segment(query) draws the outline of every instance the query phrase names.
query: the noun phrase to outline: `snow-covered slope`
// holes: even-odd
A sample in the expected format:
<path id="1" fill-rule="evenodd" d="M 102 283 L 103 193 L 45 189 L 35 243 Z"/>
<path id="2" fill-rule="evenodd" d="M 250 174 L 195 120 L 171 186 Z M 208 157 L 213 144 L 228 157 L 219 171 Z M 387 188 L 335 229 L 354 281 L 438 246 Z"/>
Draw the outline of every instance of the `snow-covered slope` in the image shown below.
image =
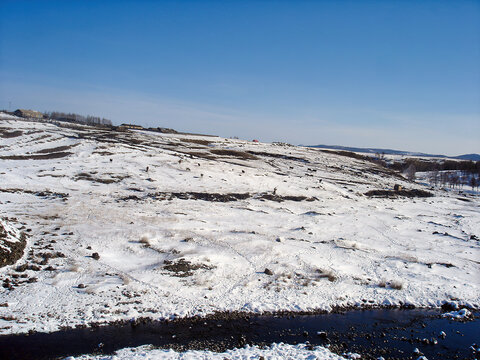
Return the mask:
<path id="1" fill-rule="evenodd" d="M 480 203 L 478 197 L 459 198 L 453 194 L 435 191 L 434 197 L 416 198 L 394 195 L 390 198 L 364 196 L 370 190 L 392 190 L 396 183 L 410 189 L 428 190 L 372 163 L 306 148 L 249 142 L 212 137 L 144 132 L 122 132 L 90 128 L 85 126 L 60 127 L 53 124 L 0 119 L 0 217 L 14 219 L 28 236 L 27 252 L 17 264 L 0 268 L 0 281 L 9 283 L 0 289 L 0 333 L 16 333 L 31 330 L 52 331 L 61 327 L 141 317 L 161 318 L 207 314 L 216 311 L 328 310 L 335 306 L 404 305 L 436 307 L 448 300 L 478 308 L 480 304 L 479 271 Z"/>

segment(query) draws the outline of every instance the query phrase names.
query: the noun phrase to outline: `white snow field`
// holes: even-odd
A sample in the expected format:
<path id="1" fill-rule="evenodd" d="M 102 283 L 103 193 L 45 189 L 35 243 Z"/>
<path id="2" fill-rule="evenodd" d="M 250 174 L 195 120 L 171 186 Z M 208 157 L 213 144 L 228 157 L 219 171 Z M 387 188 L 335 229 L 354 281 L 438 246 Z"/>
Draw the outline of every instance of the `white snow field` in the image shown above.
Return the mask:
<path id="1" fill-rule="evenodd" d="M 69 357 L 64 360 L 99 360 L 148 359 L 153 360 L 157 359 L 174 360 L 220 359 L 241 360 L 258 359 L 262 357 L 267 360 L 281 360 L 285 359 L 298 360 L 333 360 L 352 359 L 356 357 L 348 356 L 347 358 L 334 354 L 324 347 L 316 347 L 309 349 L 304 345 L 292 345 L 280 343 L 281 344 L 273 344 L 265 349 L 254 346 L 246 346 L 246 348 L 229 350 L 223 353 L 216 353 L 208 351 L 195 351 L 193 350 L 181 353 L 171 350 L 155 349 L 149 346 L 145 346 L 134 348 L 126 348 L 118 351 L 113 355 L 99 356 L 85 355 L 78 357 Z"/>
<path id="2" fill-rule="evenodd" d="M 261 312 L 283 310 L 298 311 L 329 310 L 333 307 L 394 306 L 440 307 L 444 302 L 454 302 L 461 307 L 479 308 L 480 304 L 479 275 L 480 200 L 478 196 L 432 190 L 434 197 L 370 197 L 363 194 L 371 190 L 392 190 L 396 183 L 407 189 L 429 190 L 408 181 L 373 163 L 302 147 L 258 143 L 214 137 L 135 131 L 113 131 L 84 126 L 3 119 L 0 123 L 0 218 L 27 234 L 27 245 L 24 255 L 16 264 L 0 268 L 0 334 L 24 333 L 31 330 L 52 332 L 61 328 L 145 317 L 155 319 L 201 315 L 222 311 Z"/>

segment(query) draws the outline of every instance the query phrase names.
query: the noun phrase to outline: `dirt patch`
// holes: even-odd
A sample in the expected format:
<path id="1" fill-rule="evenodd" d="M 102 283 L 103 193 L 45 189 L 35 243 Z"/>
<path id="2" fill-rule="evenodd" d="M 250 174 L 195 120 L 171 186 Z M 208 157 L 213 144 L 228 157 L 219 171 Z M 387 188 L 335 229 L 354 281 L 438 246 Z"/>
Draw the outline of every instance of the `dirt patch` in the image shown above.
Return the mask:
<path id="1" fill-rule="evenodd" d="M 159 192 L 148 194 L 142 198 L 135 195 L 132 195 L 118 199 L 123 201 L 130 200 L 136 200 L 136 201 L 149 199 L 160 200 L 171 200 L 175 199 L 188 200 L 200 200 L 214 202 L 229 202 L 249 199 L 249 198 L 279 202 L 288 201 L 293 201 L 297 202 L 304 201 L 314 201 L 318 199 L 314 197 L 298 196 L 285 195 L 285 196 L 269 193 L 249 194 L 251 193 L 228 193 L 224 194 L 216 193 L 186 192 Z"/>
<path id="2" fill-rule="evenodd" d="M 305 163 L 310 163 L 310 161 L 306 159 L 298 157 L 281 154 L 272 153 L 264 152 L 248 151 L 249 154 L 267 157 L 279 158 L 287 160 L 297 161 Z"/>
<path id="3" fill-rule="evenodd" d="M 48 148 L 37 151 L 36 154 L 48 154 L 62 152 L 72 149 L 74 147 L 80 145 L 78 144 L 72 144 L 74 145 L 61 146 L 52 148 Z"/>
<path id="4" fill-rule="evenodd" d="M 56 159 L 66 157 L 71 155 L 74 153 L 68 152 L 51 152 L 53 153 L 43 154 L 19 155 L 1 156 L 0 155 L 0 159 L 7 160 L 39 160 Z"/>
<path id="5" fill-rule="evenodd" d="M 0 129 L 0 137 L 5 138 L 12 138 L 21 136 L 23 133 L 23 132 L 19 130 L 9 131 L 5 129 Z"/>
<path id="6" fill-rule="evenodd" d="M 47 199 L 61 199 L 65 201 L 68 197 L 69 195 L 65 193 L 52 192 L 48 190 L 40 191 L 34 191 L 22 189 L 14 188 L 9 188 L 7 189 L 0 189 L 0 192 L 9 193 L 22 193 L 34 195 L 40 197 Z"/>
<path id="7" fill-rule="evenodd" d="M 212 142 L 207 140 L 197 139 L 180 139 L 180 141 L 184 142 L 197 144 L 207 146 L 211 144 Z"/>
<path id="8" fill-rule="evenodd" d="M 24 233 L 20 233 L 20 237 L 17 242 L 12 242 L 8 240 L 9 235 L 13 235 L 5 228 L 1 222 L 0 223 L 0 267 L 13 264 L 20 259 L 23 255 L 24 250 L 26 245 L 26 237 Z"/>
<path id="9" fill-rule="evenodd" d="M 342 156 L 356 159 L 361 160 L 372 161 L 372 158 L 367 156 L 358 154 L 350 151 L 336 150 L 320 150 L 320 152 L 331 154 L 339 155 Z"/>
<path id="10" fill-rule="evenodd" d="M 240 151 L 236 150 L 220 149 L 213 149 L 209 151 L 213 154 L 223 156 L 229 156 L 244 160 L 258 160 L 258 157 L 248 152 Z"/>
<path id="11" fill-rule="evenodd" d="M 114 153 L 107 151 L 93 151 L 92 154 L 98 154 L 104 156 L 108 156 L 115 155 Z"/>
<path id="12" fill-rule="evenodd" d="M 311 202 L 319 199 L 315 198 L 317 197 L 296 196 L 288 196 L 290 195 L 283 196 L 275 194 L 265 193 L 263 193 L 256 197 L 256 198 L 264 200 L 268 200 L 278 202 L 289 201 L 293 201 L 297 202 L 304 201 Z"/>
<path id="13" fill-rule="evenodd" d="M 434 194 L 424 190 L 416 189 L 410 190 L 402 190 L 398 191 L 392 190 L 372 190 L 365 193 L 364 195 L 371 197 L 388 198 L 408 197 L 409 198 L 419 197 L 423 198 L 428 197 L 433 197 Z"/>
<path id="14" fill-rule="evenodd" d="M 173 273 L 172 275 L 178 277 L 185 277 L 192 276 L 193 272 L 201 269 L 206 270 L 210 270 L 216 267 L 210 266 L 203 264 L 194 264 L 183 258 L 174 261 L 166 260 L 165 259 L 163 269 Z"/>
<path id="15" fill-rule="evenodd" d="M 123 176 L 119 175 L 113 176 L 110 178 L 100 178 L 92 176 L 92 174 L 88 173 L 78 173 L 74 178 L 75 181 L 82 180 L 106 184 L 117 183 L 128 177 L 129 176 Z"/>
<path id="16" fill-rule="evenodd" d="M 228 202 L 248 199 L 251 195 L 248 193 L 229 193 L 225 194 L 215 193 L 186 192 L 184 193 L 157 193 L 152 196 L 151 197 L 157 200 L 171 200 L 175 199 L 188 200 L 200 200 L 214 202 Z"/>
<path id="17" fill-rule="evenodd" d="M 209 160 L 217 160 L 218 158 L 214 156 L 209 153 L 205 152 L 186 151 L 174 150 L 179 153 L 185 154 L 191 157 L 202 158 Z"/>

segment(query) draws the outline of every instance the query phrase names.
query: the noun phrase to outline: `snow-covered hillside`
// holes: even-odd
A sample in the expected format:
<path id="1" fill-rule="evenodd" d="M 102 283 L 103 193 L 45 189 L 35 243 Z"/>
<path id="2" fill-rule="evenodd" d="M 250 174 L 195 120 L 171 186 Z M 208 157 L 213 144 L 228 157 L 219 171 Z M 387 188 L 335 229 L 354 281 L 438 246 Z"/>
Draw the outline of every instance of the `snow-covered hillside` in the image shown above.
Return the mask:
<path id="1" fill-rule="evenodd" d="M 237 311 L 256 312 L 280 310 L 305 311 L 353 306 L 408 305 L 435 307 L 451 301 L 474 307 L 480 306 L 479 274 L 480 200 L 472 195 L 461 196 L 435 190 L 432 197 L 408 197 L 411 189 L 427 190 L 373 163 L 301 147 L 257 143 L 213 137 L 133 131 L 113 131 L 76 125 L 72 127 L 10 119 L 0 121 L 0 216 L 27 234 L 26 252 L 17 264 L 0 268 L 0 333 L 5 334 L 32 330 L 51 331 L 64 327 L 142 317 L 157 319 L 207 314 L 217 311 Z M 364 195 L 371 190 L 390 190 L 387 197 Z M 406 191 L 394 193 L 394 184 L 400 184 Z"/>

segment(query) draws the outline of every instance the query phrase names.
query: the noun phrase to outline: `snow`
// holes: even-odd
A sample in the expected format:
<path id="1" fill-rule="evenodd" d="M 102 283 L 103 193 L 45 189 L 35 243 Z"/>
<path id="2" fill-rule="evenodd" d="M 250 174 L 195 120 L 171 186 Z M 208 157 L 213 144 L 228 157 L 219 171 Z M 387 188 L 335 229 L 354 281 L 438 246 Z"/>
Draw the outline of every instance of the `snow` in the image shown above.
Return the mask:
<path id="1" fill-rule="evenodd" d="M 468 318 L 472 316 L 472 314 L 469 310 L 465 309 L 461 309 L 461 310 L 449 312 L 442 315 L 445 317 L 449 317 L 453 319 L 464 319 Z"/>
<path id="2" fill-rule="evenodd" d="M 218 311 L 260 312 L 286 310 L 296 311 L 329 310 L 337 306 L 361 307 L 367 305 L 439 307 L 445 302 L 454 302 L 461 306 L 480 307 L 479 257 L 480 216 L 478 196 L 466 194 L 461 200 L 458 194 L 436 190 L 431 198 L 371 198 L 364 195 L 368 190 L 391 189 L 397 183 L 408 189 L 424 187 L 388 173 L 372 163 L 306 148 L 193 135 L 165 134 L 142 131 L 114 132 L 82 126 L 71 128 L 48 123 L 0 119 L 0 129 L 22 131 L 19 137 L 0 138 L 0 218 L 18 219 L 13 224 L 18 228 L 29 229 L 27 251 L 17 264 L 34 263 L 42 253 L 62 253 L 64 257 L 51 258 L 41 271 L 25 270 L 29 278 L 37 278 L 36 282 L 25 282 L 11 290 L 0 288 L 0 303 L 8 302 L 8 306 L 0 309 L 0 334 L 24 333 L 33 330 L 51 332 L 63 327 L 144 317 L 162 319 L 209 314 Z M 162 200 L 158 193 L 186 193 L 251 194 L 245 200 L 216 202 L 171 196 L 172 200 Z M 312 201 L 271 201 L 260 196 L 274 193 L 281 196 L 303 196 L 316 199 Z M 166 265 L 190 264 L 192 271 L 174 273 Z M 0 268 L 0 281 L 16 273 L 14 265 Z M 37 155 L 56 154 L 59 146 L 67 153 L 64 157 L 46 158 Z M 237 150 L 214 155 L 210 150 Z M 6 315 L 13 315 L 16 320 L 1 320 Z M 96 252 L 101 256 L 97 261 L 91 256 Z"/>
<path id="3" fill-rule="evenodd" d="M 17 116 L 8 114 L 4 112 L 0 112 L 0 120 L 18 120 L 22 119 L 18 117 Z"/>
<path id="4" fill-rule="evenodd" d="M 78 357 L 69 357 L 64 360 L 97 360 L 146 359 L 153 360 L 157 359 L 174 360 L 179 359 L 183 360 L 196 359 L 228 359 L 233 360 L 240 359 L 238 360 L 259 359 L 262 355 L 265 360 L 281 360 L 285 359 L 298 360 L 306 359 L 331 360 L 340 360 L 345 358 L 334 354 L 327 349 L 322 347 L 315 347 L 311 350 L 308 350 L 306 344 L 292 345 L 280 343 L 281 344 L 273 344 L 269 347 L 265 348 L 260 348 L 256 346 L 247 346 L 241 349 L 228 350 L 222 353 L 215 353 L 207 351 L 195 351 L 193 350 L 181 353 L 171 350 L 155 349 L 149 346 L 144 346 L 136 348 L 128 348 L 117 351 L 114 355 L 108 356 L 93 356 L 85 355 Z M 349 359 L 359 359 L 359 357 L 349 357 Z"/>
<path id="5" fill-rule="evenodd" d="M 356 353 L 352 353 L 350 352 L 343 355 L 346 356 L 347 359 L 361 359 L 361 355 Z"/>

